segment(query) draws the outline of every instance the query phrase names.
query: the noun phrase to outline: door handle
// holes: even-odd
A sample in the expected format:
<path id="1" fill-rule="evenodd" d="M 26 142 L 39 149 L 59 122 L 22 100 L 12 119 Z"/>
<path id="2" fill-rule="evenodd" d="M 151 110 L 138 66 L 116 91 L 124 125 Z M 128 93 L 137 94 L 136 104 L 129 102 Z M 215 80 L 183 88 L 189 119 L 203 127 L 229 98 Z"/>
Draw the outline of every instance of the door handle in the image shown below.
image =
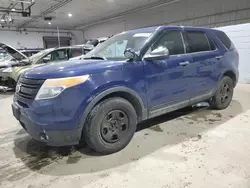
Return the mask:
<path id="1" fill-rule="evenodd" d="M 215 59 L 220 60 L 222 57 L 223 56 L 216 56 Z"/>
<path id="2" fill-rule="evenodd" d="M 190 64 L 190 62 L 188 61 L 184 61 L 186 62 L 180 62 L 179 65 L 182 66 L 186 66 Z"/>

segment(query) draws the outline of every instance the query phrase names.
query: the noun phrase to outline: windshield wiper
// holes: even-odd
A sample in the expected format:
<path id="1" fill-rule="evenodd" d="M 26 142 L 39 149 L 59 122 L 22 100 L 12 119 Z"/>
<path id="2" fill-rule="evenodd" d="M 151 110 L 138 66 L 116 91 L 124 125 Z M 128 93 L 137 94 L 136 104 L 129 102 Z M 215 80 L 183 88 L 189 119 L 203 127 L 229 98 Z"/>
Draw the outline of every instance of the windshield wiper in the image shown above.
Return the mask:
<path id="1" fill-rule="evenodd" d="M 89 57 L 82 58 L 84 59 L 95 59 L 102 60 L 106 60 L 106 58 L 98 56 L 93 56 Z"/>

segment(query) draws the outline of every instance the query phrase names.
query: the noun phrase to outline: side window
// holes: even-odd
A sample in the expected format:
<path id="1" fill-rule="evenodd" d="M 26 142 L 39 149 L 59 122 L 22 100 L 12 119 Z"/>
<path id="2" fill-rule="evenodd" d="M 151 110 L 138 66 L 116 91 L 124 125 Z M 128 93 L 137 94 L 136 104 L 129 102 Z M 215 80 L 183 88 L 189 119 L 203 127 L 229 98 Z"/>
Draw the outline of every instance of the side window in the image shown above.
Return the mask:
<path id="1" fill-rule="evenodd" d="M 68 60 L 67 55 L 67 50 L 65 49 L 59 49 L 61 50 L 57 50 L 53 51 L 50 53 L 43 57 L 43 61 L 40 63 L 46 63 L 54 61 L 66 60 L 67 58 Z"/>
<path id="2" fill-rule="evenodd" d="M 206 37 L 205 33 L 201 32 L 191 32 L 187 31 L 189 32 L 185 32 L 185 36 L 187 44 L 187 49 L 188 53 L 193 53 L 197 52 L 210 51 L 210 47 L 208 42 L 208 38 Z"/>
<path id="3" fill-rule="evenodd" d="M 157 41 L 151 48 L 151 50 L 153 50 L 161 46 L 165 47 L 169 50 L 169 54 L 172 55 L 184 54 L 185 53 L 184 46 L 182 38 L 181 33 L 180 31 L 166 31 L 166 33 L 158 40 Z"/>
<path id="4" fill-rule="evenodd" d="M 70 51 L 70 58 L 81 56 L 83 53 L 84 55 L 84 49 L 82 48 L 71 48 Z"/>
<path id="5" fill-rule="evenodd" d="M 227 49 L 230 49 L 232 44 L 231 41 L 225 33 L 221 32 L 217 32 L 216 35 L 218 39 L 222 42 Z"/>
<path id="6" fill-rule="evenodd" d="M 65 49 L 61 49 L 59 50 L 58 50 L 51 52 L 51 61 L 53 61 L 66 60 L 67 58 L 67 50 Z"/>

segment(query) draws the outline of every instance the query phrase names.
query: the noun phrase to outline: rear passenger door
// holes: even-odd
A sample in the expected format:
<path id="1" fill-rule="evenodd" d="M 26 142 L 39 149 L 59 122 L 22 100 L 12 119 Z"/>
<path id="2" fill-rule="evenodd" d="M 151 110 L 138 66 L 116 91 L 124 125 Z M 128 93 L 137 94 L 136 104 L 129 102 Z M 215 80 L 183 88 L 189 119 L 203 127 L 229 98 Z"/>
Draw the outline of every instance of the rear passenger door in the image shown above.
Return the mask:
<path id="1" fill-rule="evenodd" d="M 214 43 L 206 33 L 202 31 L 197 31 L 193 29 L 185 29 L 184 35 L 186 46 L 187 53 L 190 54 L 193 60 L 190 66 L 190 70 L 192 71 L 192 78 L 190 79 L 191 83 L 189 87 L 191 99 L 201 100 L 209 95 L 211 95 L 216 85 L 216 81 L 213 77 L 213 73 L 215 70 L 216 65 L 219 61 L 218 51 Z"/>

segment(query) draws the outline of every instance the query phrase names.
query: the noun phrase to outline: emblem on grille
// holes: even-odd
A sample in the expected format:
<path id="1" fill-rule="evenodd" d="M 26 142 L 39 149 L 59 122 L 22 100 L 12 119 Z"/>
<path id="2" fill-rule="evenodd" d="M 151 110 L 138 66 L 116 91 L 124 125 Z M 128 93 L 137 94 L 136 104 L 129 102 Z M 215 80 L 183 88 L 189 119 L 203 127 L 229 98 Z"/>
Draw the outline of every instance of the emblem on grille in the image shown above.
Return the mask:
<path id="1" fill-rule="evenodd" d="M 21 84 L 19 82 L 16 86 L 16 92 L 19 93 L 21 89 Z"/>

